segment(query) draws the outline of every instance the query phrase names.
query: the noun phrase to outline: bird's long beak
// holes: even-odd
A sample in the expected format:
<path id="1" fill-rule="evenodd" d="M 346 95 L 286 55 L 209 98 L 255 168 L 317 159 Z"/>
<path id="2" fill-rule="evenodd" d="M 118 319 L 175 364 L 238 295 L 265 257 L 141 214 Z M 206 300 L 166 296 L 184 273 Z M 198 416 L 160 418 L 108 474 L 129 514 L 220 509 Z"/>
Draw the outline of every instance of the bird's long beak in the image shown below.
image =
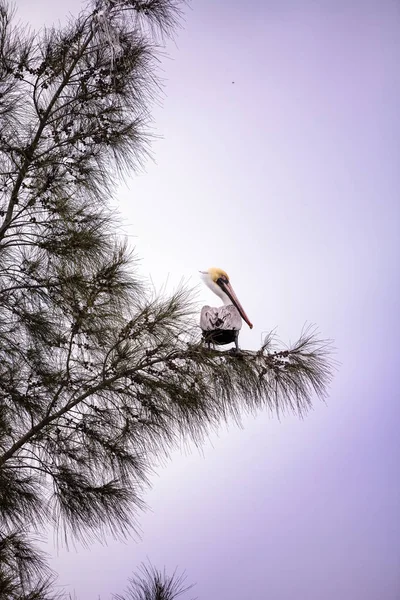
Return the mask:
<path id="1" fill-rule="evenodd" d="M 230 283 L 227 283 L 221 279 L 217 282 L 221 288 L 228 296 L 232 302 L 239 312 L 244 321 L 248 324 L 249 328 L 252 329 L 254 325 L 250 321 L 242 306 L 237 297 Z"/>

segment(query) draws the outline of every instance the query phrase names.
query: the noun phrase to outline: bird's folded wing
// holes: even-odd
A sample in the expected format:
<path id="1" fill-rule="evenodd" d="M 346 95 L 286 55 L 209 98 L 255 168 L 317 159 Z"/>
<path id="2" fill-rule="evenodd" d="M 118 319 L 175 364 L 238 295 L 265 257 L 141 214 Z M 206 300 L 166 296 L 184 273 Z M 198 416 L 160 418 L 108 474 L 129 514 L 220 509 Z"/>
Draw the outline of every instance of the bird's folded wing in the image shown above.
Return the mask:
<path id="1" fill-rule="evenodd" d="M 226 330 L 240 330 L 242 326 L 242 319 L 236 307 L 232 305 L 216 307 L 204 306 L 201 311 L 200 326 L 203 331 L 212 331 L 217 329 Z"/>

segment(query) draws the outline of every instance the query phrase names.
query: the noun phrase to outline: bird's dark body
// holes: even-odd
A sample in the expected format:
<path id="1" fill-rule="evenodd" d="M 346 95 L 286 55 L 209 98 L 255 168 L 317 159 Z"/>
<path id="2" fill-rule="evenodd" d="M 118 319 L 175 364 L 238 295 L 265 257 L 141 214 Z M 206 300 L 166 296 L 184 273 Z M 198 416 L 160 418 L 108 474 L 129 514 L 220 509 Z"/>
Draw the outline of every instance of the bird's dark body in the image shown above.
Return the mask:
<path id="1" fill-rule="evenodd" d="M 206 342 L 213 344 L 220 345 L 224 345 L 232 343 L 236 343 L 238 337 L 239 331 L 237 330 L 230 330 L 216 329 L 211 331 L 203 331 L 203 337 Z"/>
<path id="2" fill-rule="evenodd" d="M 238 337 L 242 324 L 242 320 L 239 311 L 233 304 L 228 306 L 214 307 L 206 306 L 202 308 L 200 320 L 200 326 L 202 330 L 203 338 L 209 345 L 224 345 L 234 343 L 238 349 Z"/>

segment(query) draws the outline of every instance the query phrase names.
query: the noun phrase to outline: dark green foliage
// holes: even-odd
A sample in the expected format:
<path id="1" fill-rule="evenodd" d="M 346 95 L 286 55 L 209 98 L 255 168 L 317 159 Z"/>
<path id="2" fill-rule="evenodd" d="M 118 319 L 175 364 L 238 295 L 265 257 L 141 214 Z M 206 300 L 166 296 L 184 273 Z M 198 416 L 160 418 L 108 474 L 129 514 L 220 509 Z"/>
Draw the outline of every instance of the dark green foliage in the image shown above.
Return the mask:
<path id="1" fill-rule="evenodd" d="M 0 598 L 6 600 L 56 600 L 62 597 L 56 590 L 54 583 L 54 577 L 47 567 L 44 555 L 26 540 L 26 535 L 22 530 L 8 535 L 0 534 Z"/>
<path id="2" fill-rule="evenodd" d="M 171 577 L 149 565 L 149 566 L 142 564 L 140 569 L 141 573 L 130 579 L 128 587 L 126 591 L 123 595 L 117 595 L 113 596 L 113 600 L 174 600 L 189 591 L 194 585 L 185 586 L 186 579 L 185 575 L 178 575 L 175 571 Z"/>
<path id="3" fill-rule="evenodd" d="M 16 548 L 31 532 L 55 523 L 82 541 L 109 534 L 120 536 L 135 528 L 136 511 L 143 506 L 143 490 L 159 457 L 189 438 L 198 445 L 221 421 L 263 408 L 302 415 L 310 408 L 314 392 L 323 397 L 331 375 L 328 347 L 308 331 L 295 346 L 285 350 L 274 350 L 270 336 L 258 352 L 244 351 L 240 354 L 210 350 L 201 344 L 197 321 L 198 307 L 192 306 L 189 292 L 182 288 L 170 297 L 153 298 L 136 275 L 135 263 L 124 241 L 117 236 L 118 224 L 108 204 L 121 175 L 140 165 L 147 152 L 149 108 L 156 92 L 154 36 L 171 32 L 179 15 L 179 3 L 172 0 L 103 0 L 93 4 L 62 30 L 51 29 L 34 36 L 12 27 L 9 9 L 0 1 L 0 529 L 3 558 L 0 585 L 17 587 L 1 598 L 46 598 L 51 580 L 41 572 L 35 584 L 21 583 L 31 567 L 26 559 L 18 564 Z M 35 552 L 27 543 L 25 552 L 38 564 Z M 132 598 L 173 598 L 173 593 Z M 39 589 L 36 596 L 25 591 Z"/>

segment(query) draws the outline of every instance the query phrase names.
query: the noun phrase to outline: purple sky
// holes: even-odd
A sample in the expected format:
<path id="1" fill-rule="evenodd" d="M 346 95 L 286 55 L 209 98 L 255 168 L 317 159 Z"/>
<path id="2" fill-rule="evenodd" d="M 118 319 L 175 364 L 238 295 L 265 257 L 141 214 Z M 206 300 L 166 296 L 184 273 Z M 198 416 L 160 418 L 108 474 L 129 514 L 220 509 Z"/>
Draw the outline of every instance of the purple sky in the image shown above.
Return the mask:
<path id="1" fill-rule="evenodd" d="M 400 121 L 400 4 L 394 0 L 276 0 L 252 1 L 194 0 L 186 13 L 186 24 L 162 65 L 167 97 L 154 111 L 156 132 L 164 137 L 153 145 L 156 162 L 118 192 L 126 230 L 143 259 L 142 269 L 159 286 L 168 278 L 170 286 L 184 277 L 197 286 L 197 270 L 214 265 L 225 268 L 255 328 L 243 331 L 240 344 L 251 349 L 260 345 L 261 333 L 276 327 L 282 340 L 295 341 L 305 321 L 317 323 L 323 336 L 335 338 L 340 364 L 327 405 L 315 402 L 314 412 L 303 421 L 288 416 L 279 422 L 266 413 L 244 419 L 244 429 L 224 428 L 207 443 L 203 453 L 175 453 L 172 462 L 160 469 L 146 498 L 151 511 L 140 517 L 143 539 L 54 553 L 53 567 L 60 573 L 60 584 L 68 584 L 82 600 L 122 591 L 129 575 L 148 556 L 156 566 L 186 569 L 200 600 L 398 600 L 400 596 L 400 458 L 398 369 L 400 328 L 399 323 L 400 176 L 399 161 Z M 46 0 L 18 0 L 19 16 L 37 27 L 77 12 L 78 0 L 57 3 Z M 212 304 L 212 293 L 200 287 L 199 300 Z"/>

